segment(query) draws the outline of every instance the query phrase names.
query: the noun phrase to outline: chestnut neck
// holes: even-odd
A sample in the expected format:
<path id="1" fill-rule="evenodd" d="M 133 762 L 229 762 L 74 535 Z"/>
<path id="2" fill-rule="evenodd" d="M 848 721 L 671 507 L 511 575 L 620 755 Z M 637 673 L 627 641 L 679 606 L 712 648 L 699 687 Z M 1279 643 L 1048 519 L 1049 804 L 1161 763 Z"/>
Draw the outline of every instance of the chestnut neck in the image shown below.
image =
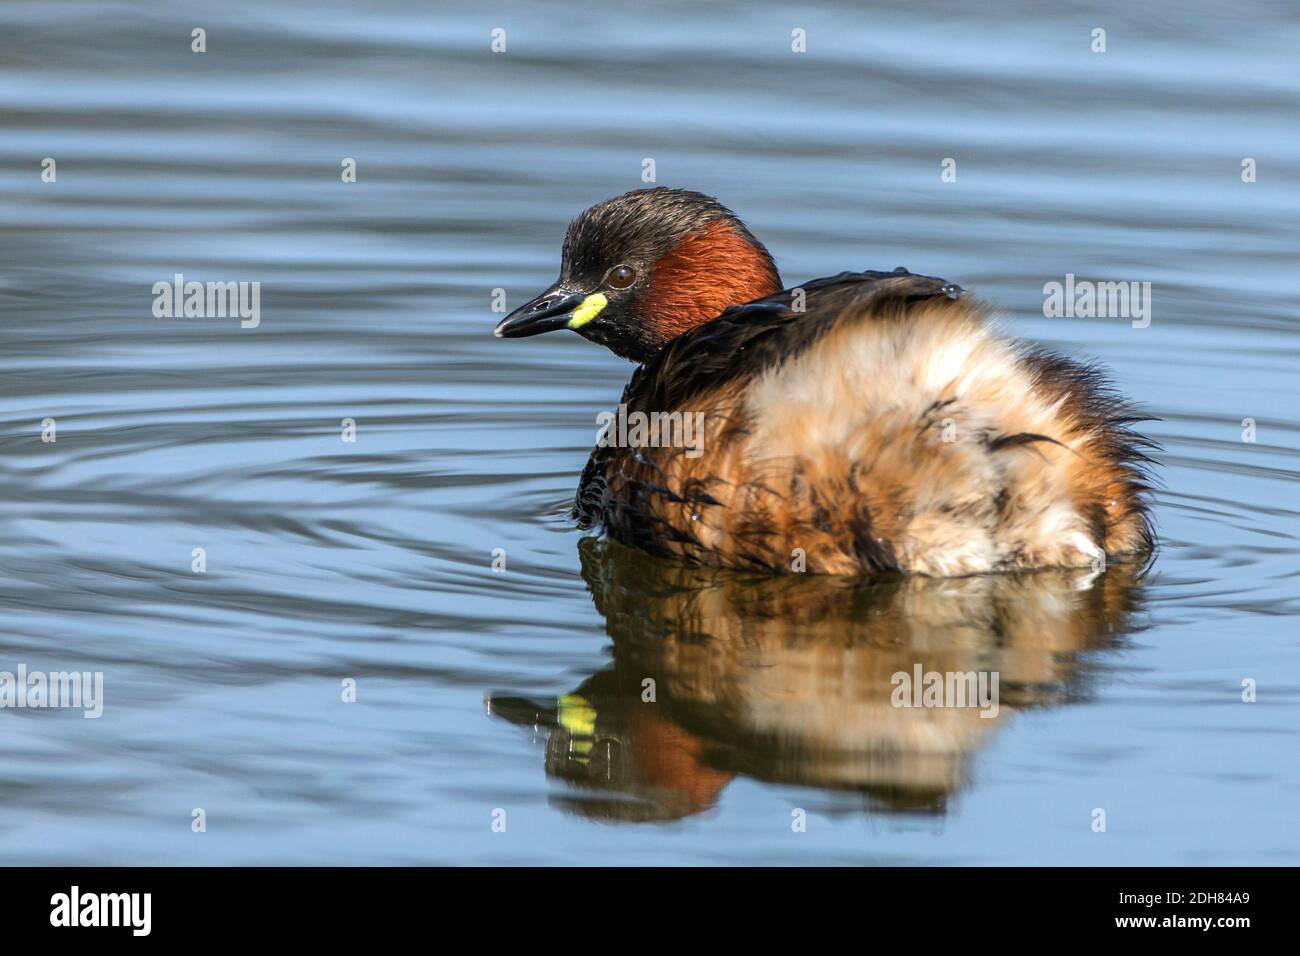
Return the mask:
<path id="1" fill-rule="evenodd" d="M 717 220 L 699 232 L 686 237 L 659 259 L 652 273 L 641 307 L 644 319 L 662 345 L 715 318 L 726 309 L 776 293 L 782 289 L 779 273 L 768 251 L 737 222 Z"/>

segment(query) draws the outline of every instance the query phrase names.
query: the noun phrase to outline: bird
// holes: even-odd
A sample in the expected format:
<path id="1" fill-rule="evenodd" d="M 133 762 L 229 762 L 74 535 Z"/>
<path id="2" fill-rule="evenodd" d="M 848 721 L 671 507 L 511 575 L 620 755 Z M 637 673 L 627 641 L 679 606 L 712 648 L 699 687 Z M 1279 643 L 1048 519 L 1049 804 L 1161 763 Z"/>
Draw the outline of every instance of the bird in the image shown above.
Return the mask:
<path id="1" fill-rule="evenodd" d="M 999 328 L 992 309 L 952 282 L 906 270 L 842 272 L 785 289 L 772 255 L 735 214 L 711 196 L 685 189 L 657 187 L 632 191 L 590 206 L 570 223 L 563 239 L 559 279 L 498 323 L 495 336 L 515 339 L 567 328 L 637 364 L 618 404 L 619 427 L 609 417 L 583 471 L 571 515 L 579 525 L 628 546 L 686 563 L 765 574 L 916 575 L 950 577 L 1051 568 L 1092 567 L 1150 556 L 1156 544 L 1150 505 L 1155 443 L 1135 429 L 1146 417 L 1120 395 L 1101 368 L 1007 336 Z"/>

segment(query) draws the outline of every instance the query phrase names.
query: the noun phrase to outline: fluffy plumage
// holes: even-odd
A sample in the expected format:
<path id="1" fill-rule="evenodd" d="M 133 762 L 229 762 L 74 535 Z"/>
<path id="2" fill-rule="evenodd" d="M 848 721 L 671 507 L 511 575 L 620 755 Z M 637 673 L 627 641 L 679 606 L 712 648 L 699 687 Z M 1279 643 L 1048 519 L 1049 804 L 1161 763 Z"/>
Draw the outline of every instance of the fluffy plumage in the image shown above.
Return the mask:
<path id="1" fill-rule="evenodd" d="M 708 564 L 775 572 L 802 570 L 837 574 L 890 571 L 953 575 L 1054 566 L 1084 566 L 1150 549 L 1153 540 L 1144 501 L 1148 442 L 1130 429 L 1139 417 L 1113 394 L 1097 369 L 997 337 L 982 307 L 962 299 L 940 278 L 866 271 L 805 284 L 806 312 L 791 311 L 792 289 L 735 309 L 677 339 L 634 375 L 621 400 L 630 411 L 704 412 L 704 454 L 692 460 L 679 448 L 596 448 L 582 477 L 574 513 L 585 526 L 600 525 L 615 539 L 651 552 Z"/>

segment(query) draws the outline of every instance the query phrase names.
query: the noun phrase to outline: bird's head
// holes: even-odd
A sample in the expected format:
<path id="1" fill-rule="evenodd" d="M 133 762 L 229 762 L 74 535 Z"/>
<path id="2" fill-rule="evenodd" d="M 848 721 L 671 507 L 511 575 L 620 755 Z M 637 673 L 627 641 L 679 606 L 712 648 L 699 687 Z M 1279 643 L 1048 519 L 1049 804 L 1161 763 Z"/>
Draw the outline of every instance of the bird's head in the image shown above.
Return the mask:
<path id="1" fill-rule="evenodd" d="M 710 197 L 695 192 L 660 187 L 630 192 L 590 207 L 570 224 L 564 240 L 559 280 L 501 321 L 494 332 L 499 337 L 525 337 L 566 327 L 632 361 L 645 362 L 676 337 L 716 317 L 727 308 L 781 291 L 780 277 L 770 254 L 731 211 Z"/>

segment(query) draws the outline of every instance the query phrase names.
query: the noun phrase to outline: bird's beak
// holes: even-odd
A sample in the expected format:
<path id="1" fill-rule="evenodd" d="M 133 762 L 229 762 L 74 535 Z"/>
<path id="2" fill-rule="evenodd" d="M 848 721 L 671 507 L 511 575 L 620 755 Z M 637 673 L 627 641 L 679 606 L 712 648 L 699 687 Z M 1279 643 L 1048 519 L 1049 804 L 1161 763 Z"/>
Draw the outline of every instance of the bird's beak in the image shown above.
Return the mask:
<path id="1" fill-rule="evenodd" d="M 563 328 L 578 328 L 593 318 L 606 304 L 605 297 L 598 293 L 592 295 L 568 289 L 558 283 L 550 288 L 503 319 L 495 328 L 494 336 L 507 338 L 532 336 Z"/>

